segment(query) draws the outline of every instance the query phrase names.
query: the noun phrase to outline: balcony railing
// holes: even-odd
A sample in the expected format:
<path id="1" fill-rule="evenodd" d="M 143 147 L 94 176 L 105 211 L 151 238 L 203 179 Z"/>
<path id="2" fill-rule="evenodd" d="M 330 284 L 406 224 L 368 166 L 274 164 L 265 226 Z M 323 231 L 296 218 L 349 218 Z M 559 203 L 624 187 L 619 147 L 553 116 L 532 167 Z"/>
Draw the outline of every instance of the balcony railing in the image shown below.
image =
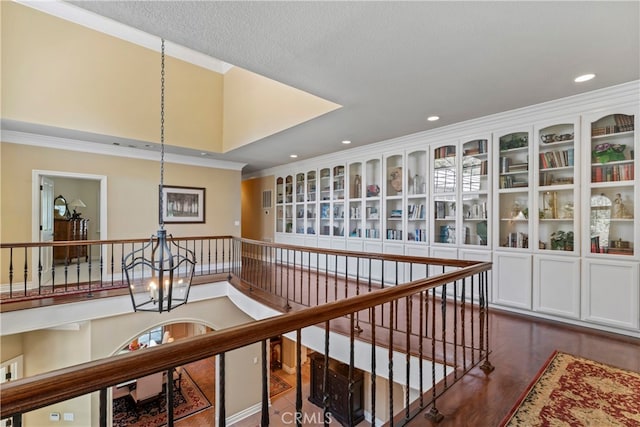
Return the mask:
<path id="1" fill-rule="evenodd" d="M 33 376 L 0 386 L 1 418 L 13 417 L 14 425 L 20 425 L 21 414 L 89 393 L 99 392 L 100 412 L 94 416 L 101 426 L 107 426 L 110 386 L 161 371 L 171 378 L 176 367 L 212 356 L 218 356 L 220 370 L 215 373 L 218 382 L 217 425 L 226 426 L 225 383 L 231 381 L 233 373 L 225 370 L 225 353 L 256 343 L 261 343 L 262 355 L 261 375 L 262 405 L 261 425 L 269 425 L 269 364 L 268 339 L 288 333 L 296 345 L 296 413 L 303 414 L 302 345 L 324 355 L 322 382 L 322 409 L 325 420 L 332 420 L 333 399 L 342 399 L 348 409 L 344 424 L 356 425 L 354 378 L 356 368 L 367 372 L 366 385 L 370 391 L 366 402 L 361 403 L 369 424 L 403 425 L 420 414 L 437 421 L 442 417 L 437 408 L 437 399 L 466 373 L 479 365 L 487 374 L 493 369 L 489 362 L 488 279 L 491 263 L 327 250 L 259 242 L 226 237 L 180 239 L 199 249 L 200 280 L 204 280 L 219 273 L 228 275 L 230 283 L 256 300 L 280 309 L 281 315 L 147 349 L 143 352 L 133 352 Z M 330 396 L 327 385 L 329 358 L 337 359 L 348 366 L 349 387 L 345 396 Z M 89 242 L 105 250 L 111 260 L 141 241 Z M 2 250 L 19 251 L 30 247 L 31 255 L 25 252 L 20 262 L 42 251 L 42 245 L 2 245 Z M 45 292 L 30 279 L 39 276 L 28 269 L 20 289 L 11 292 L 14 296 L 31 288 Z M 172 384 L 167 381 L 168 425 L 173 426 Z M 382 409 L 377 402 L 376 393 L 388 386 L 388 399 Z M 120 274 L 112 261 L 107 272 L 111 276 Z M 7 264 L 16 271 L 12 251 Z M 74 290 L 85 283 L 77 279 L 70 288 Z M 403 385 L 403 392 L 399 396 L 394 384 Z M 203 265 L 219 265 L 219 270 L 209 270 Z M 302 425 L 304 417 L 296 417 L 296 425 Z"/>

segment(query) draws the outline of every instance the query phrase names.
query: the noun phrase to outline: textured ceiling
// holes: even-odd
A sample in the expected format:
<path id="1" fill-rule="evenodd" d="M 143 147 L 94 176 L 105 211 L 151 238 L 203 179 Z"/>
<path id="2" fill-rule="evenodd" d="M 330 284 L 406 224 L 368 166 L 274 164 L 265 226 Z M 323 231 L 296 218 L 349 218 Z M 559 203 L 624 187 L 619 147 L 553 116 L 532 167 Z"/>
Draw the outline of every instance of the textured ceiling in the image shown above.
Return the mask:
<path id="1" fill-rule="evenodd" d="M 343 108 L 217 157 L 249 164 L 243 172 L 248 173 L 288 162 L 292 149 L 302 159 L 343 149 L 342 139 L 351 139 L 353 147 L 634 80 L 640 79 L 640 1 L 562 2 L 374 2 L 116 1 L 73 1 L 75 5 L 340 104 Z M 596 79 L 579 85 L 572 78 L 586 72 L 597 73 Z M 426 116 L 437 114 L 442 119 L 436 123 L 427 122 Z"/>

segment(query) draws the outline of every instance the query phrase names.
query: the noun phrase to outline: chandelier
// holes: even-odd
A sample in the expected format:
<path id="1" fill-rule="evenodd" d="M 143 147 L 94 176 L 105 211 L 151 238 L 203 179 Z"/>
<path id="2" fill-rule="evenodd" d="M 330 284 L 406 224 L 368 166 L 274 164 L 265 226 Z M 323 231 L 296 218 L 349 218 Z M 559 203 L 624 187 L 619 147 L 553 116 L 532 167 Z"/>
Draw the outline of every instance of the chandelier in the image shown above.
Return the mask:
<path id="1" fill-rule="evenodd" d="M 159 200 L 159 229 L 156 235 L 152 235 L 149 242 L 125 256 L 123 260 L 124 269 L 133 305 L 134 311 L 156 311 L 160 313 L 171 310 L 187 302 L 190 287 L 196 262 L 194 252 L 180 245 L 174 241 L 170 234 L 167 239 L 162 210 L 163 202 L 164 152 L 164 101 L 165 79 L 165 42 L 162 38 L 161 45 L 161 101 L 160 134 L 161 148 L 160 171 Z"/>

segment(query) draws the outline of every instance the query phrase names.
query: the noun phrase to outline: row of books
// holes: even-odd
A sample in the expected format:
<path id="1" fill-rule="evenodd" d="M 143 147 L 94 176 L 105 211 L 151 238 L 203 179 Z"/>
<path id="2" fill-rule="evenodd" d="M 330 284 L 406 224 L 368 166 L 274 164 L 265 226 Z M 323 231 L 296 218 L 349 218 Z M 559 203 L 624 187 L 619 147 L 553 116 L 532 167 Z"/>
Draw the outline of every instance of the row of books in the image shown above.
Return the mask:
<path id="1" fill-rule="evenodd" d="M 478 140 L 473 142 L 465 144 L 464 153 L 465 156 L 473 155 L 478 154 L 482 154 L 487 152 L 487 148 L 488 142 L 487 140 Z"/>
<path id="2" fill-rule="evenodd" d="M 574 148 L 569 149 L 560 151 L 560 150 L 544 152 L 539 154 L 540 160 L 540 168 L 543 169 L 565 167 L 570 167 L 574 166 Z"/>
<path id="3" fill-rule="evenodd" d="M 591 177 L 592 183 L 618 181 L 625 181 L 634 180 L 634 163 L 628 164 L 606 165 L 600 166 L 596 165 L 592 166 Z"/>
<path id="4" fill-rule="evenodd" d="M 500 176 L 499 185 L 500 189 L 511 188 L 520 188 L 528 186 L 528 181 L 526 176 L 518 178 L 511 176 Z"/>
<path id="5" fill-rule="evenodd" d="M 503 247 L 518 248 L 528 248 L 528 234 L 521 232 L 513 232 L 508 234 L 506 241 L 502 245 Z"/>
<path id="6" fill-rule="evenodd" d="M 444 146 L 438 148 L 434 150 L 434 158 L 443 158 L 448 157 L 455 156 L 456 152 L 456 147 L 454 146 Z"/>
<path id="7" fill-rule="evenodd" d="M 426 242 L 427 235 L 427 231 L 424 229 L 415 229 L 414 232 L 409 232 L 408 235 L 408 240 L 413 241 L 422 242 Z"/>
<path id="8" fill-rule="evenodd" d="M 387 229 L 386 232 L 386 239 L 389 240 L 402 240 L 402 234 L 403 236 L 402 230 L 391 229 Z"/>
<path id="9" fill-rule="evenodd" d="M 600 136 L 623 132 L 634 131 L 634 116 L 630 115 L 616 114 L 615 113 L 614 118 L 616 124 L 598 127 L 594 127 L 592 124 L 592 136 Z"/>
<path id="10" fill-rule="evenodd" d="M 408 207 L 408 219 L 423 219 L 425 218 L 425 214 L 424 205 L 422 204 L 417 205 L 415 204 L 409 204 Z"/>

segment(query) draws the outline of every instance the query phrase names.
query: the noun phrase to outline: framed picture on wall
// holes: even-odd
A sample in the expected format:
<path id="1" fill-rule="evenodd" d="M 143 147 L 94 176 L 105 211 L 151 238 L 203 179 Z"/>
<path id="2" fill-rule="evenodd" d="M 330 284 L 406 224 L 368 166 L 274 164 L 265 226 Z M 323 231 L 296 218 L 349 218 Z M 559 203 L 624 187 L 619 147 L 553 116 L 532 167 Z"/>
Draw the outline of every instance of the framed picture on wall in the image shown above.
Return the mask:
<path id="1" fill-rule="evenodd" d="M 161 214 L 164 223 L 205 223 L 205 188 L 174 186 L 164 185 L 162 188 L 162 198 Z"/>

